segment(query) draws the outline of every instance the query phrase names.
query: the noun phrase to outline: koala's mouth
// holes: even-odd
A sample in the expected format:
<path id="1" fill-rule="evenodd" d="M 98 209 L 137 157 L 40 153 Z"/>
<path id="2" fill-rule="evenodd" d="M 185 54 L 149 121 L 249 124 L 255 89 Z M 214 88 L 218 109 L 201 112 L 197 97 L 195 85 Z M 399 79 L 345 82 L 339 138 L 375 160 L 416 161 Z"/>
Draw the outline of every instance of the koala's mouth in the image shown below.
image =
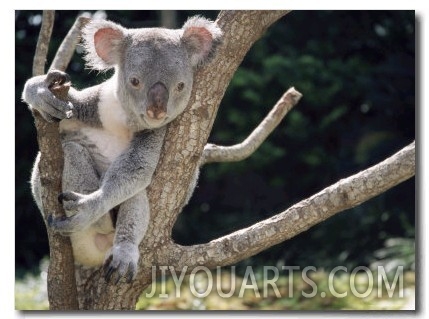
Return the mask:
<path id="1" fill-rule="evenodd" d="M 164 125 L 168 122 L 169 118 L 170 117 L 166 116 L 160 119 L 152 118 L 150 118 L 146 116 L 142 116 L 141 118 L 143 122 L 145 127 L 150 128 L 158 128 Z"/>

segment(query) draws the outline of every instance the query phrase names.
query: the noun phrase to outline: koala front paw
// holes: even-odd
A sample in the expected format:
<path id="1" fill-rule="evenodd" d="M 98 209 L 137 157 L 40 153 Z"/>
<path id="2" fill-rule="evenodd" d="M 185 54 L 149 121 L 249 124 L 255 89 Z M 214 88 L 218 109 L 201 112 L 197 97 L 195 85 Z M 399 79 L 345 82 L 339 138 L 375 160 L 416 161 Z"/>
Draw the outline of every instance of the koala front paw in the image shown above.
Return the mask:
<path id="1" fill-rule="evenodd" d="M 94 220 L 99 218 L 104 213 L 103 208 L 103 201 L 101 197 L 101 191 L 96 191 L 90 194 L 82 194 L 70 191 L 68 192 L 61 193 L 58 197 L 59 202 L 62 204 L 66 212 L 67 216 L 83 213 L 85 212 L 89 219 Z"/>
<path id="2" fill-rule="evenodd" d="M 129 283 L 135 278 L 137 271 L 137 267 L 139 258 L 139 254 L 138 245 L 132 243 L 124 242 L 119 244 L 115 244 L 112 248 L 110 253 L 108 254 L 103 267 L 105 280 L 109 283 L 113 276 L 115 278 L 115 285 L 119 282 L 122 277 L 126 277 L 126 282 Z"/>
<path id="3" fill-rule="evenodd" d="M 65 193 L 60 193 L 58 196 L 58 201 L 62 204 L 68 215 L 73 215 L 79 212 L 79 206 L 83 206 L 82 205 L 84 201 L 84 195 L 74 192 L 63 192 Z"/>
<path id="4" fill-rule="evenodd" d="M 80 231 L 88 227 L 102 216 L 104 214 L 100 193 L 96 192 L 86 195 L 73 192 L 64 192 L 58 196 L 58 200 L 63 206 L 67 217 L 53 218 L 48 219 L 48 225 L 53 228 L 53 230 L 66 235 L 75 232 Z"/>
<path id="5" fill-rule="evenodd" d="M 66 216 L 58 217 L 54 218 L 52 214 L 49 214 L 47 217 L 47 223 L 48 227 L 59 233 L 63 236 L 71 236 L 72 232 L 69 232 L 61 229 L 61 225 L 60 227 L 58 226 L 65 222 L 68 218 Z"/>
<path id="6" fill-rule="evenodd" d="M 80 231 L 84 229 L 90 225 L 86 218 L 81 214 L 77 214 L 69 217 L 64 216 L 62 217 L 54 217 L 51 215 L 48 216 L 47 221 L 49 227 L 54 231 L 59 233 L 64 236 L 70 236 L 72 233 Z"/>
<path id="7" fill-rule="evenodd" d="M 67 95 L 67 93 L 70 81 L 68 74 L 57 70 L 50 70 L 47 75 L 37 76 L 30 79 L 25 84 L 22 96 L 23 100 L 29 104 L 31 110 L 35 110 L 39 113 L 49 122 L 57 121 L 73 117 L 73 110 L 74 108 L 71 102 L 65 101 L 61 98 L 59 98 L 59 94 L 63 95 Z"/>

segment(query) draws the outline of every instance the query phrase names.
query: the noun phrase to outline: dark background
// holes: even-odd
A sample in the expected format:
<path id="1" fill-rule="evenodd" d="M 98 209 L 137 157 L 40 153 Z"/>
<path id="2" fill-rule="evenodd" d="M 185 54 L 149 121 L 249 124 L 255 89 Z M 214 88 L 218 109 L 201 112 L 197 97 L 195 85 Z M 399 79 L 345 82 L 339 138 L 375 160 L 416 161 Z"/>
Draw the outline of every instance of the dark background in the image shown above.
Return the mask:
<path id="1" fill-rule="evenodd" d="M 415 11 L 293 11 L 274 24 L 249 52 L 233 79 L 223 100 L 209 142 L 229 146 L 242 141 L 264 117 L 279 98 L 292 85 L 305 96 L 254 155 L 243 162 L 206 165 L 202 170 L 198 186 L 191 201 L 181 215 L 174 229 L 174 239 L 181 244 L 202 243 L 250 225 L 275 214 L 337 181 L 377 163 L 411 142 L 415 137 Z M 357 207 L 335 216 L 292 239 L 241 262 L 238 269 L 248 265 L 291 265 L 324 267 L 370 265 L 376 260 L 392 261 L 414 268 L 415 208 L 415 182 L 414 178 Z M 48 253 L 48 243 L 44 224 L 31 196 L 28 182 L 33 161 L 37 152 L 36 132 L 31 114 L 20 98 L 24 83 L 31 75 L 32 61 L 40 25 L 41 11 L 16 11 L 15 116 L 15 203 L 16 275 L 21 276 L 27 271 L 37 271 L 40 259 Z M 167 21 L 159 11 L 106 11 L 107 18 L 128 27 L 153 27 Z M 104 80 L 109 75 L 86 71 L 80 54 L 76 54 L 67 71 L 76 87 L 83 88 Z M 48 63 L 52 61 L 56 49 L 73 23 L 79 11 L 57 11 Z M 188 17 L 197 14 L 215 19 L 218 11 L 177 11 L 174 21 L 179 28 Z"/>

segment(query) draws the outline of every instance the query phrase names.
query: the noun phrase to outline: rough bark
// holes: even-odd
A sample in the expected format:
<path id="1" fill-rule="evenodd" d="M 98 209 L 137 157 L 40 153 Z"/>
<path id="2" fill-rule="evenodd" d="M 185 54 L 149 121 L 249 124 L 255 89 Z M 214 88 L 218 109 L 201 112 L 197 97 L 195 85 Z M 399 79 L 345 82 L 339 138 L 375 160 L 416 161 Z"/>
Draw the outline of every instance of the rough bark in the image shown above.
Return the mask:
<path id="1" fill-rule="evenodd" d="M 151 202 L 151 210 L 158 213 L 154 217 L 152 225 L 157 227 L 157 231 L 152 233 L 163 238 L 170 238 L 172 229 L 178 215 L 181 211 L 186 195 L 187 189 L 197 169 L 220 103 L 231 79 L 244 57 L 255 41 L 259 39 L 270 25 L 288 12 L 284 11 L 222 11 L 219 15 L 217 22 L 224 32 L 223 43 L 217 52 L 215 59 L 207 66 L 196 73 L 190 101 L 184 114 L 170 124 L 167 130 L 162 156 L 155 173 L 153 181 L 149 189 L 148 195 Z M 173 171 L 176 176 L 171 176 Z M 158 234 L 160 229 L 163 234 Z"/>
<path id="2" fill-rule="evenodd" d="M 39 148 L 41 155 L 39 166 L 40 178 L 42 186 L 42 195 L 43 211 L 52 213 L 56 216 L 64 215 L 63 207 L 58 203 L 57 197 L 61 190 L 61 181 L 63 166 L 63 155 L 58 128 L 58 123 L 47 123 L 39 114 L 35 114 L 35 124 L 37 133 Z M 78 309 L 76 283 L 74 273 L 74 262 L 71 245 L 69 238 L 61 236 L 53 232 L 47 227 L 48 236 L 50 251 L 50 262 L 48 272 L 48 294 L 50 310 L 71 310 Z M 44 74 L 44 68 L 46 61 L 46 56 L 48 48 L 54 20 L 54 11 L 44 11 L 42 25 L 33 64 L 33 76 Z"/>
<path id="3" fill-rule="evenodd" d="M 382 193 L 415 175 L 415 141 L 392 156 L 372 167 L 347 178 L 343 179 L 312 196 L 297 203 L 283 212 L 244 229 L 239 230 L 226 236 L 217 239 L 205 244 L 186 247 L 171 243 L 164 249 L 170 253 L 164 255 L 165 259 L 158 263 L 173 267 L 180 271 L 186 266 L 187 272 L 191 272 L 195 266 L 203 265 L 209 268 L 213 268 L 232 264 L 256 254 L 270 247 L 293 237 L 315 225 L 338 213 L 354 207 Z"/>
<path id="4" fill-rule="evenodd" d="M 231 162 L 240 161 L 245 159 L 255 152 L 255 151 L 279 124 L 284 117 L 298 102 L 303 95 L 291 87 L 281 98 L 266 117 L 246 139 L 242 143 L 227 147 L 208 143 L 204 148 L 204 150 L 200 161 L 200 165 L 215 162 Z"/>
<path id="5" fill-rule="evenodd" d="M 43 13 L 43 18 L 41 28 L 39 35 L 34 57 L 33 62 L 32 74 L 35 76 L 44 74 L 45 67 L 49 45 L 54 23 L 55 16 L 55 12 L 51 10 L 44 10 Z"/>
<path id="6" fill-rule="evenodd" d="M 56 69 L 61 71 L 65 71 L 74 53 L 76 46 L 79 42 L 81 37 L 81 31 L 84 26 L 90 21 L 90 16 L 82 16 L 78 17 L 66 36 L 57 51 L 49 70 Z"/>

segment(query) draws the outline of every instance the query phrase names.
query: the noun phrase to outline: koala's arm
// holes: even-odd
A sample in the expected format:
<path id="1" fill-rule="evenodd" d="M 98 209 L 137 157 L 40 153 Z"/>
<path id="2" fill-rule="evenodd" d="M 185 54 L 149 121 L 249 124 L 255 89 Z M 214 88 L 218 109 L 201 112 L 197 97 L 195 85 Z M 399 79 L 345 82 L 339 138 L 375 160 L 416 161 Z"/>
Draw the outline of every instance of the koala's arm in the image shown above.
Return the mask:
<path id="1" fill-rule="evenodd" d="M 158 163 L 166 130 L 166 126 L 157 129 L 141 131 L 136 133 L 132 139 L 130 147 L 112 163 L 102 178 L 100 189 L 102 193 L 102 199 L 106 202 L 108 210 L 112 208 L 146 188 L 150 184 L 154 172 Z"/>
<path id="2" fill-rule="evenodd" d="M 154 172 L 158 163 L 166 130 L 166 126 L 157 129 L 148 131 L 143 131 L 136 133 L 129 148 L 114 161 L 109 167 L 102 179 L 100 188 L 95 192 L 88 194 L 81 194 L 73 192 L 66 192 L 60 195 L 59 199 L 63 202 L 64 207 L 71 217 L 56 219 L 50 218 L 48 221 L 50 226 L 59 232 L 68 233 L 79 231 L 89 226 L 114 207 L 122 203 L 140 192 L 145 192 L 146 187 L 150 184 Z"/>
<path id="3" fill-rule="evenodd" d="M 63 120 L 61 119 L 73 118 L 94 126 L 101 126 L 98 111 L 100 85 L 92 87 L 79 91 L 71 87 L 68 93 L 67 102 L 58 98 L 51 92 L 50 87 L 55 84 L 61 84 L 69 82 L 69 76 L 65 73 L 57 70 L 53 70 L 44 75 L 38 76 L 31 78 L 26 82 L 22 95 L 22 99 L 28 104 L 31 110 L 36 110 L 48 121 Z"/>

